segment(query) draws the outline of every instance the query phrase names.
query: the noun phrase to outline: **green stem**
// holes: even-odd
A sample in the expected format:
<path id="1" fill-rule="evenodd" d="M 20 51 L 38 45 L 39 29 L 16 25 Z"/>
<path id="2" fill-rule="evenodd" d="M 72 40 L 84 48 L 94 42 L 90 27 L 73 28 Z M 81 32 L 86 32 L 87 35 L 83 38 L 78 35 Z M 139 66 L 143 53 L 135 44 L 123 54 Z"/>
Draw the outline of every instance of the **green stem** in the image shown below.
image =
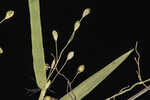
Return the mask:
<path id="1" fill-rule="evenodd" d="M 62 75 L 61 76 L 63 75 L 60 73 L 63 69 L 65 66 L 67 62 L 67 59 L 61 68 L 57 73 L 53 79 L 51 85 L 53 83 L 58 75 Z M 66 78 L 65 77 L 65 79 L 66 79 Z"/>
<path id="2" fill-rule="evenodd" d="M 42 89 L 38 100 L 44 100 L 44 97 L 47 90 L 51 83 L 50 79 L 45 85 L 46 86 Z"/>

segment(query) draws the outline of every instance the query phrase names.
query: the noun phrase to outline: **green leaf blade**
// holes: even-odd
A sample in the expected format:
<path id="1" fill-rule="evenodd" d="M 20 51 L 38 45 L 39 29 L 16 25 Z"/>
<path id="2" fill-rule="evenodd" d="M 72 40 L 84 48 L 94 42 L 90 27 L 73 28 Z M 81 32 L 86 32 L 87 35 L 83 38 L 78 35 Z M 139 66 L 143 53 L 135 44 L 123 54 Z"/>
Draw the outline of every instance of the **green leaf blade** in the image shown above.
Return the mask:
<path id="1" fill-rule="evenodd" d="M 45 64 L 44 54 L 43 43 L 42 38 L 42 34 L 40 15 L 40 7 L 39 0 L 28 0 L 29 5 L 30 19 L 31 31 L 32 47 L 33 64 L 35 74 L 36 82 L 39 88 L 42 89 L 45 87 L 46 81 L 46 72 L 44 68 Z"/>
<path id="2" fill-rule="evenodd" d="M 124 61 L 133 51 L 135 49 L 131 49 L 131 50 L 127 52 L 113 61 L 102 69 L 91 76 L 80 84 L 75 88 L 70 92 L 69 92 L 71 95 L 71 92 L 76 96 L 76 100 L 80 100 L 88 94 L 99 84 L 108 76 Z M 60 100 L 72 100 L 71 96 L 67 94 L 63 96 Z"/>

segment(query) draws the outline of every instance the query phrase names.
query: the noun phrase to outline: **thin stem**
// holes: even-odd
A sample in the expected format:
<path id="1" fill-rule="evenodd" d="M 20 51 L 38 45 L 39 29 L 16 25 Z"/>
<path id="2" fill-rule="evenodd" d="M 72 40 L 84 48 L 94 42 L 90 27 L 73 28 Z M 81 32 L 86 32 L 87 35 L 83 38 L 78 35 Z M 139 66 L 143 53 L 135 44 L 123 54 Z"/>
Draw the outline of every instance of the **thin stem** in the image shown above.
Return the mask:
<path id="1" fill-rule="evenodd" d="M 70 38 L 65 46 L 60 53 L 60 54 L 57 61 L 56 62 L 56 63 L 52 71 L 49 75 L 47 79 L 49 79 L 53 73 L 57 66 L 59 61 L 61 58 L 63 53 L 70 43 L 73 39 L 74 37 L 75 32 L 74 30 Z"/>
<path id="2" fill-rule="evenodd" d="M 57 73 L 53 79 L 52 82 L 53 83 L 58 75 L 60 75 L 64 77 L 66 80 L 66 76 L 65 78 L 64 75 L 60 73 L 63 69 L 65 66 L 67 62 L 67 59 L 61 68 Z M 67 80 L 68 80 L 68 79 L 67 78 Z"/>
<path id="3" fill-rule="evenodd" d="M 58 58 L 58 52 L 57 41 L 55 41 L 55 46 L 56 58 L 56 62 Z"/>
<path id="4" fill-rule="evenodd" d="M 53 56 L 54 60 L 53 61 L 55 62 L 52 62 L 51 67 L 51 69 L 49 73 L 50 74 L 55 65 L 57 61 L 57 60 L 53 53 L 50 54 Z M 57 66 L 56 68 L 57 73 L 58 71 Z M 54 63 L 54 64 L 53 65 L 53 63 Z"/>
<path id="5" fill-rule="evenodd" d="M 150 81 L 150 78 L 144 81 L 138 82 L 134 84 L 129 88 L 125 90 L 114 95 L 106 99 L 107 100 L 113 99 L 114 98 L 127 92 L 132 90 L 135 86 L 140 85 L 142 84 Z"/>
<path id="6" fill-rule="evenodd" d="M 72 84 L 78 75 L 80 73 L 78 72 L 77 72 L 75 76 L 71 82 Z"/>
<path id="7" fill-rule="evenodd" d="M 56 67 L 58 64 L 58 59 L 55 64 L 53 69 L 49 72 L 49 74 L 47 78 L 47 80 L 49 80 L 51 76 L 56 68 Z"/>
<path id="8" fill-rule="evenodd" d="M 58 70 L 56 66 L 56 68 L 57 74 L 61 75 L 62 76 L 66 79 L 69 80 L 65 77 L 64 76 L 64 75 L 60 73 L 60 72 L 62 69 L 59 71 Z M 57 61 L 56 58 L 52 52 L 51 54 L 55 60 L 55 63 Z M 54 81 L 57 76 L 57 75 L 56 75 L 53 80 Z M 63 66 L 65 66 L 67 62 L 65 62 Z M 52 64 L 51 67 L 53 66 Z M 51 69 L 50 72 L 51 74 Z M 57 49 L 56 50 L 57 52 Z M 55 65 L 55 64 L 54 63 L 54 65 Z"/>
<path id="9" fill-rule="evenodd" d="M 139 61 L 140 63 L 140 55 L 137 49 L 138 43 L 139 42 L 136 42 L 135 49 L 135 51 L 138 56 L 139 57 L 135 58 L 136 64 L 137 62 L 138 72 L 137 72 L 139 80 L 142 81 L 141 74 L 140 65 Z"/>
<path id="10" fill-rule="evenodd" d="M 141 59 L 140 54 L 137 49 L 138 43 L 138 42 L 137 40 L 135 47 L 135 51 L 138 56 L 139 57 L 135 58 L 135 59 L 137 65 L 137 69 L 138 67 L 137 73 L 139 81 L 142 81 L 141 73 L 140 66 L 140 57 Z M 144 86 L 147 87 L 146 84 L 143 83 Z"/>
<path id="11" fill-rule="evenodd" d="M 1 25 L 5 20 L 5 18 L 1 20 L 0 23 Z"/>
<path id="12" fill-rule="evenodd" d="M 64 75 L 60 73 L 63 69 L 64 68 L 68 60 L 67 59 L 59 71 L 57 70 L 57 73 L 53 79 L 51 84 L 54 82 L 58 75 L 61 75 L 67 81 L 67 93 L 68 93 L 68 86 L 70 88 L 70 92 L 73 89 L 71 88 L 71 84 L 72 82 L 70 82 L 70 80 Z M 72 95 L 69 94 L 73 100 L 76 100 L 76 97 L 72 91 Z M 72 96 L 74 96 L 74 98 Z M 75 98 L 75 99 L 74 98 Z"/>
<path id="13" fill-rule="evenodd" d="M 140 91 L 136 94 L 128 99 L 129 100 L 134 100 L 145 93 L 149 90 L 150 90 L 150 84 L 149 86 Z"/>
<path id="14" fill-rule="evenodd" d="M 58 50 L 57 41 L 55 41 L 55 46 L 56 58 L 56 63 L 58 59 Z M 57 66 L 56 68 L 57 73 L 58 71 Z"/>

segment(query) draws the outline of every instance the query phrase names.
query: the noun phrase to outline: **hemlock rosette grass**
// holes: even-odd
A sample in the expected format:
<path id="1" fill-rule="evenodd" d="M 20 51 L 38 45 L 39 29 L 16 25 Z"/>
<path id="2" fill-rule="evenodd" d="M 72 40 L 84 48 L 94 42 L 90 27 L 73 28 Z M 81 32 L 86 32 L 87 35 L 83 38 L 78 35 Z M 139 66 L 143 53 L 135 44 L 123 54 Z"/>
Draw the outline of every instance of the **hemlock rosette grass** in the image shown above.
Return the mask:
<path id="1" fill-rule="evenodd" d="M 53 53 L 52 55 L 54 59 L 53 60 L 50 67 L 48 64 L 45 64 L 42 35 L 42 31 L 40 19 L 40 7 L 39 0 L 30 0 L 28 1 L 29 5 L 30 19 L 31 29 L 32 47 L 33 65 L 35 74 L 36 82 L 41 91 L 39 98 L 39 100 L 58 100 L 49 96 L 45 96 L 45 94 L 48 88 L 54 83 L 55 79 L 59 76 L 63 77 L 67 82 L 68 86 L 67 85 L 67 90 L 70 89 L 67 93 L 67 94 L 60 98 L 60 100 L 80 100 L 86 96 L 88 94 L 98 85 L 108 76 L 131 54 L 134 50 L 134 49 L 132 49 L 128 51 L 107 65 L 102 69 L 97 72 L 85 80 L 72 90 L 71 85 L 74 81 L 77 76 L 85 70 L 85 66 L 83 64 L 81 65 L 77 68 L 77 72 L 73 79 L 71 81 L 64 75 L 61 72 L 69 60 L 73 59 L 73 58 L 75 54 L 74 51 L 70 51 L 66 57 L 66 59 L 64 63 L 60 69 L 57 68 L 58 63 L 61 61 L 62 55 L 73 39 L 76 32 L 79 28 L 82 20 L 83 20 L 83 18 L 90 14 L 90 8 L 85 9 L 83 13 L 81 18 L 75 22 L 73 31 L 67 43 L 61 51 L 59 54 L 57 45 L 58 35 L 58 34 L 56 30 L 52 30 L 52 35 L 54 39 L 55 43 L 55 56 Z M 118 93 L 109 98 L 105 99 L 107 100 L 114 99 L 115 97 L 125 93 L 125 92 L 129 91 L 138 85 L 143 85 L 146 87 L 142 91 L 127 100 L 133 100 L 143 93 L 144 93 L 149 90 L 150 90 L 150 86 L 145 85 L 145 83 L 150 81 L 150 79 L 143 81 L 141 77 L 139 65 L 140 56 L 138 52 L 137 51 L 137 43 L 136 45 L 135 50 L 139 58 L 135 58 L 138 68 L 137 74 L 140 82 L 135 83 L 134 85 L 127 89 L 124 89 Z M 1 21 L 0 22 L 1 23 L 10 18 L 14 15 L 14 11 L 10 10 L 6 14 L 5 18 Z M 57 73 L 53 78 L 50 76 L 54 75 L 54 71 L 58 72 Z M 4 53 L 2 48 L 0 48 L 0 49 L 0 54 Z M 49 72 L 48 76 L 45 75 L 48 70 Z"/>

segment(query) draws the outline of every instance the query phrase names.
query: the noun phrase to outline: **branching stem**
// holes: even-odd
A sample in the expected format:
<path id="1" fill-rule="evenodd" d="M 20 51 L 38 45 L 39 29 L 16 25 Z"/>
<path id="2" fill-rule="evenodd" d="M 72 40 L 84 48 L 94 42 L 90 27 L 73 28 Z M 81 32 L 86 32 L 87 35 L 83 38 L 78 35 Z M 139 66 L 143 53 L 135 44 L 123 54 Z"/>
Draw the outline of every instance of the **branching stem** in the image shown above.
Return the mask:
<path id="1" fill-rule="evenodd" d="M 138 82 L 134 84 L 129 88 L 125 90 L 114 95 L 106 99 L 106 100 L 110 100 L 118 96 L 123 94 L 132 90 L 135 86 L 140 85 L 147 82 L 150 82 L 150 78 L 146 80 L 141 82 Z"/>
<path id="2" fill-rule="evenodd" d="M 133 96 L 128 99 L 129 100 L 134 100 L 140 96 L 145 93 L 149 90 L 150 90 L 150 85 L 146 87 L 142 90 L 137 93 Z"/>

